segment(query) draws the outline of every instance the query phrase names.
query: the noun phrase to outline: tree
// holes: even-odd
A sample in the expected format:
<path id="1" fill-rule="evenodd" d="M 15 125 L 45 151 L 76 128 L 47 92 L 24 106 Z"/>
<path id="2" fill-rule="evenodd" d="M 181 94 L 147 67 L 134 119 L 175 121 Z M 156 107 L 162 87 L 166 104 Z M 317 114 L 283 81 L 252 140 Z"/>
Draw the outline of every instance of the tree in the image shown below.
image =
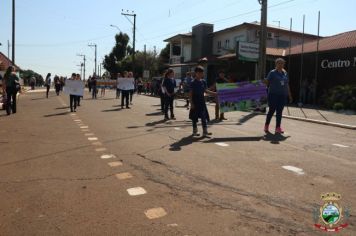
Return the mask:
<path id="1" fill-rule="evenodd" d="M 127 53 L 131 50 L 129 46 L 128 48 L 129 37 L 128 35 L 121 32 L 120 33 L 120 34 L 115 35 L 115 39 L 116 43 L 111 52 L 109 55 L 105 55 L 103 62 L 103 64 L 104 68 L 112 74 L 115 74 L 119 72 L 121 68 L 120 62 L 126 57 Z"/>
<path id="2" fill-rule="evenodd" d="M 20 77 L 23 78 L 25 86 L 26 85 L 28 85 L 31 78 L 35 76 L 36 82 L 37 85 L 41 85 L 43 82 L 43 77 L 39 74 L 35 72 L 32 70 L 21 70 L 20 73 Z"/>
<path id="3" fill-rule="evenodd" d="M 171 44 L 167 43 L 165 48 L 161 50 L 159 57 L 158 68 L 159 73 L 161 73 L 166 69 L 167 69 L 169 63 L 170 55 L 170 45 Z"/>

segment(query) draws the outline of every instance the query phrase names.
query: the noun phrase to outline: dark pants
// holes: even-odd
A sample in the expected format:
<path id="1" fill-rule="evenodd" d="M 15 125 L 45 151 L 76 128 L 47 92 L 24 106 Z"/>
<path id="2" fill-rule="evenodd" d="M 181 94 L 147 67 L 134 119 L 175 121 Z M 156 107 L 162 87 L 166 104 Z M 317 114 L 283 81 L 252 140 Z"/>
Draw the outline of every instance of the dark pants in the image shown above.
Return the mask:
<path id="1" fill-rule="evenodd" d="M 96 87 L 92 87 L 92 99 L 96 98 L 95 99 L 97 98 L 97 88 Z"/>
<path id="2" fill-rule="evenodd" d="M 121 89 L 117 88 L 116 91 L 116 98 L 119 98 L 120 97 Z"/>
<path id="3" fill-rule="evenodd" d="M 165 95 L 164 100 L 165 100 L 164 105 L 164 114 L 167 119 L 168 115 L 168 109 L 170 109 L 170 114 L 173 119 L 174 115 L 173 109 L 174 109 L 173 105 L 174 101 L 174 97 L 172 96 Z"/>
<path id="4" fill-rule="evenodd" d="M 56 84 L 55 87 L 56 92 L 57 96 L 59 95 L 60 91 L 60 84 Z"/>
<path id="5" fill-rule="evenodd" d="M 47 88 L 46 93 L 46 97 L 48 98 L 50 87 L 50 85 L 46 85 L 46 90 Z"/>
<path id="6" fill-rule="evenodd" d="M 9 116 L 11 112 L 12 109 L 12 113 L 16 113 L 16 96 L 17 92 L 15 88 L 8 88 L 10 87 L 6 88 L 7 99 L 6 104 L 6 111 Z"/>
<path id="7" fill-rule="evenodd" d="M 129 106 L 129 95 L 130 91 L 128 90 L 122 90 L 121 101 L 121 107 L 125 106 L 124 105 L 124 99 L 126 102 L 126 108 L 130 107 Z"/>
<path id="8" fill-rule="evenodd" d="M 268 102 L 269 110 L 266 117 L 266 125 L 269 125 L 273 115 L 276 111 L 276 127 L 280 127 L 281 125 L 282 115 L 284 107 L 286 103 L 287 98 L 286 95 L 268 94 Z"/>
<path id="9" fill-rule="evenodd" d="M 80 106 L 80 102 L 81 96 L 77 96 L 76 99 L 77 106 Z"/>
<path id="10" fill-rule="evenodd" d="M 134 95 L 134 90 L 130 90 L 129 92 L 130 96 L 130 103 L 132 103 L 133 93 Z"/>
<path id="11" fill-rule="evenodd" d="M 202 128 L 205 129 L 207 128 L 207 119 L 203 118 L 205 119 L 201 119 L 202 124 Z M 193 129 L 196 130 L 197 128 L 198 119 L 194 120 L 192 120 Z"/>
<path id="12" fill-rule="evenodd" d="M 163 95 L 161 92 L 160 97 L 161 111 L 164 112 L 165 101 L 164 94 Z"/>
<path id="13" fill-rule="evenodd" d="M 70 108 L 71 112 L 75 111 L 77 106 L 77 96 L 75 95 L 70 95 Z M 73 108 L 73 103 L 74 105 L 74 111 Z"/>

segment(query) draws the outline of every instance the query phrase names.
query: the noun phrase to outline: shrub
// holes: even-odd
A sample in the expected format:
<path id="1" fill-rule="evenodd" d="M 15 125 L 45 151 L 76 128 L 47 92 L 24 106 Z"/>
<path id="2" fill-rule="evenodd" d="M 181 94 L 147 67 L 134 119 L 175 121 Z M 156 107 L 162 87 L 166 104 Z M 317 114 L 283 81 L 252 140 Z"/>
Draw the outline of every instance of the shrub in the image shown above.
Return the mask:
<path id="1" fill-rule="evenodd" d="M 339 111 L 339 110 L 343 110 L 344 109 L 344 105 L 345 104 L 338 102 L 333 105 L 333 109 Z"/>
<path id="2" fill-rule="evenodd" d="M 322 97 L 322 102 L 323 104 L 326 108 L 338 110 L 343 109 L 348 109 L 355 110 L 356 112 L 356 85 L 345 85 L 343 86 L 337 86 L 324 93 Z"/>

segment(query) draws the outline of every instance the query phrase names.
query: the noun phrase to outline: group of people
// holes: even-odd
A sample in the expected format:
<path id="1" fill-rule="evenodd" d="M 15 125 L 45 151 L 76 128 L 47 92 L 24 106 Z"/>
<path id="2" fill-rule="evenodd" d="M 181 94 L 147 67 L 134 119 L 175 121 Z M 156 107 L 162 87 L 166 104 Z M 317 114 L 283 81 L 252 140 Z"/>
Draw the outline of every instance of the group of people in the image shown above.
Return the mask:
<path id="1" fill-rule="evenodd" d="M 12 111 L 13 114 L 17 112 L 17 93 L 20 92 L 21 87 L 20 84 L 19 78 L 16 73 L 16 68 L 12 66 L 9 66 L 6 71 L 3 78 L 2 85 L 2 90 L 4 105 L 5 103 L 5 108 L 7 115 L 10 115 Z"/>
<path id="2" fill-rule="evenodd" d="M 226 79 L 223 71 L 219 71 L 218 76 L 213 85 L 208 88 L 204 79 L 204 68 L 201 66 L 197 66 L 193 72 L 187 72 L 186 77 L 182 81 L 180 86 L 182 88 L 186 98 L 186 107 L 190 110 L 189 117 L 192 121 L 193 131 L 193 137 L 198 135 L 197 125 L 198 119 L 201 119 L 203 133 L 203 137 L 212 134 L 207 131 L 207 122 L 210 120 L 208 111 L 205 102 L 205 93 L 211 96 L 215 97 L 215 119 L 221 121 L 226 119 L 224 115 L 220 110 L 217 94 L 217 84 L 222 83 L 226 83 L 230 82 Z M 285 133 L 281 126 L 282 114 L 288 99 L 292 103 L 292 98 L 290 90 L 288 76 L 286 70 L 284 69 L 285 63 L 284 59 L 278 58 L 275 62 L 275 69 L 270 71 L 265 82 L 267 89 L 267 94 L 269 110 L 266 116 L 264 128 L 264 132 L 269 133 L 269 126 L 274 113 L 276 113 L 276 120 L 275 133 L 280 134 Z M 175 120 L 173 101 L 174 101 L 176 84 L 174 77 L 174 72 L 172 69 L 168 69 L 165 73 L 161 85 L 161 93 L 159 94 L 161 99 L 161 108 L 163 112 L 165 120 Z M 168 110 L 170 113 L 170 118 L 168 115 Z"/>

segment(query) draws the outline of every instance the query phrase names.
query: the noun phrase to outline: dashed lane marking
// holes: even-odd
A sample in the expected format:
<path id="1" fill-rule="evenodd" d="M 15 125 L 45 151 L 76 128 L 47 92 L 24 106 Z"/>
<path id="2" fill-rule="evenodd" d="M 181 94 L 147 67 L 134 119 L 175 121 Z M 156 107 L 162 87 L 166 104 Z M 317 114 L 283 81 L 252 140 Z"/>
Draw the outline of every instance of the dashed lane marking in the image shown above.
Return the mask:
<path id="1" fill-rule="evenodd" d="M 155 219 L 163 217 L 167 215 L 167 213 L 164 208 L 158 207 L 159 208 L 155 208 L 149 209 L 144 212 L 147 218 L 150 219 Z M 174 224 L 170 225 L 173 226 L 173 225 Z"/>
<path id="2" fill-rule="evenodd" d="M 91 141 L 97 141 L 99 139 L 96 137 L 89 137 L 88 140 Z"/>
<path id="3" fill-rule="evenodd" d="M 111 167 L 116 167 L 121 166 L 124 164 L 120 161 L 116 161 L 118 162 L 111 162 L 107 164 Z"/>
<path id="4" fill-rule="evenodd" d="M 83 132 L 89 132 L 91 130 L 87 129 L 82 129 Z"/>
<path id="5" fill-rule="evenodd" d="M 128 194 L 131 196 L 136 196 L 146 194 L 147 192 L 144 188 L 140 187 L 135 187 L 133 188 L 127 189 Z"/>
<path id="6" fill-rule="evenodd" d="M 303 169 L 293 166 L 282 166 L 282 168 L 287 170 L 290 171 L 291 171 L 299 175 L 303 175 L 305 174 L 303 170 Z"/>
<path id="7" fill-rule="evenodd" d="M 100 142 L 93 142 L 92 145 L 97 146 L 101 146 L 103 144 Z"/>
<path id="8" fill-rule="evenodd" d="M 115 175 L 119 180 L 123 180 L 133 178 L 133 175 L 131 173 L 127 172 L 123 173 L 120 173 Z"/>
<path id="9" fill-rule="evenodd" d="M 83 135 L 88 136 L 93 136 L 95 134 L 91 133 L 86 133 Z"/>
<path id="10" fill-rule="evenodd" d="M 224 147 L 228 147 L 229 145 L 229 144 L 221 142 L 214 143 L 216 144 L 216 145 Z"/>
<path id="11" fill-rule="evenodd" d="M 103 154 L 105 155 L 101 155 L 101 159 L 107 159 L 116 158 L 116 156 L 112 154 Z"/>
<path id="12" fill-rule="evenodd" d="M 86 126 L 80 126 L 81 129 L 88 129 L 90 127 Z"/>
<path id="13" fill-rule="evenodd" d="M 348 148 L 349 146 L 344 145 L 340 144 L 333 144 L 334 146 L 344 148 Z"/>
<path id="14" fill-rule="evenodd" d="M 98 148 L 94 150 L 97 152 L 107 151 L 107 149 L 105 148 Z"/>

